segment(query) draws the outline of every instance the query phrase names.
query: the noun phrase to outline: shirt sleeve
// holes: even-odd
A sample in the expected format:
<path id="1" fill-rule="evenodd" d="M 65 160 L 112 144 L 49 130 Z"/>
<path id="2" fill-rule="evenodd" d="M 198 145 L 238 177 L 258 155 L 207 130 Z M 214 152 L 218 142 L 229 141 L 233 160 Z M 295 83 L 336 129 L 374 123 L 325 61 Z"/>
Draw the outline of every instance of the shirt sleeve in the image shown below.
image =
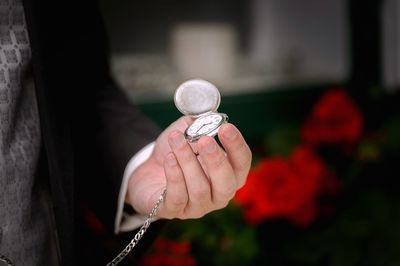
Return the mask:
<path id="1" fill-rule="evenodd" d="M 155 142 L 151 142 L 134 155 L 130 160 L 127 165 L 124 172 L 119 194 L 117 210 L 115 220 L 114 228 L 114 232 L 117 234 L 121 232 L 125 232 L 130 231 L 136 229 L 142 225 L 147 217 L 147 215 L 137 214 L 130 215 L 124 212 L 124 204 L 128 186 L 128 182 L 131 175 L 137 168 L 149 158 L 154 149 Z"/>

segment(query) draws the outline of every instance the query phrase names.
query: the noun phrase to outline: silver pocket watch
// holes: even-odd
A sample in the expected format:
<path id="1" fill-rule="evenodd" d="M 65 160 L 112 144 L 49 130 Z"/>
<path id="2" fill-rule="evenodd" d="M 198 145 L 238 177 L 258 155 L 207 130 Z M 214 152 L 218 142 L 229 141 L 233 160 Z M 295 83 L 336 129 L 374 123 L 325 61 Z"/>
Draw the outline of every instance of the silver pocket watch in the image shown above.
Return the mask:
<path id="1" fill-rule="evenodd" d="M 228 121 L 228 115 L 221 113 L 217 113 L 221 98 L 218 90 L 214 85 L 207 81 L 198 79 L 194 79 L 185 82 L 178 87 L 175 93 L 174 100 L 176 106 L 180 112 L 195 119 L 195 120 L 185 131 L 185 138 L 190 142 L 195 142 L 203 136 L 215 136 L 218 132 L 220 126 Z M 149 227 L 153 219 L 157 214 L 158 209 L 164 200 L 167 192 L 165 187 L 164 189 L 144 223 L 128 245 L 111 261 L 106 266 L 114 266 L 118 264 L 132 251 Z"/>
<path id="2" fill-rule="evenodd" d="M 214 85 L 207 81 L 199 79 L 192 79 L 194 80 L 189 80 L 183 83 L 176 89 L 174 97 L 175 107 L 183 114 L 195 118 L 194 122 L 185 130 L 184 134 L 186 139 L 190 142 L 195 142 L 203 136 L 215 136 L 222 125 L 228 121 L 228 116 L 222 113 L 218 113 L 217 110 L 220 104 L 221 98 L 219 91 Z"/>

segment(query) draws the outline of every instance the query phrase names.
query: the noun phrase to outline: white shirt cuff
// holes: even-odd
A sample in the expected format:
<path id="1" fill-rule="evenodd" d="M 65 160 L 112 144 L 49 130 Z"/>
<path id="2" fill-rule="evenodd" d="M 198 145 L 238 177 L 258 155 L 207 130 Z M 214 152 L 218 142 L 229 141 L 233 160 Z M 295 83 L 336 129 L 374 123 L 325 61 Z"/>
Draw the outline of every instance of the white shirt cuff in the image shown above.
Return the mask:
<path id="1" fill-rule="evenodd" d="M 141 226 L 144 222 L 147 217 L 148 216 L 139 214 L 129 215 L 123 212 L 123 209 L 128 186 L 128 182 L 131 175 L 139 166 L 149 158 L 154 149 L 155 143 L 156 142 L 152 142 L 144 147 L 131 158 L 127 165 L 125 169 L 121 186 L 119 194 L 118 201 L 117 211 L 115 219 L 114 232 L 117 234 L 121 232 L 125 232 L 133 230 Z"/>

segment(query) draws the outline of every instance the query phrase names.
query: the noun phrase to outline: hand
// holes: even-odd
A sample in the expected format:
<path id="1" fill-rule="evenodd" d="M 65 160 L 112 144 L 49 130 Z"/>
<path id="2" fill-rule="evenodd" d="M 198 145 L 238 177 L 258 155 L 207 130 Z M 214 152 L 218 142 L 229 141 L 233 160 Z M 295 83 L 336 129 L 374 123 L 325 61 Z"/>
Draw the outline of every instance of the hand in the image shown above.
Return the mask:
<path id="1" fill-rule="evenodd" d="M 187 117 L 182 117 L 169 126 L 156 140 L 155 148 L 149 159 L 134 171 L 130 179 L 128 186 L 127 200 L 138 213 L 148 214 L 153 207 L 165 187 L 167 188 L 166 198 L 158 211 L 157 216 L 161 218 L 177 218 L 184 219 L 201 217 L 210 212 L 225 207 L 233 197 L 238 189 L 244 185 L 251 163 L 251 152 L 249 148 L 238 129 L 231 124 L 225 124 L 219 129 L 218 137 L 223 146 L 225 151 L 218 145 L 214 138 L 206 136 L 202 137 L 196 144 L 199 155 L 195 155 L 191 146 L 184 137 L 183 132 L 192 121 Z"/>

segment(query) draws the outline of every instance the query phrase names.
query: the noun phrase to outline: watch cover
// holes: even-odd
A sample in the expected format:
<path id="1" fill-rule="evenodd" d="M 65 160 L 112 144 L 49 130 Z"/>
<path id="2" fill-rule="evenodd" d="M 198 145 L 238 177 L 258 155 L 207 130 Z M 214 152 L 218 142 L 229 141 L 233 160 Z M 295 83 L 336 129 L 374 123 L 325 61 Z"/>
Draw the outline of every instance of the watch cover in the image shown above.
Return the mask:
<path id="1" fill-rule="evenodd" d="M 185 115 L 196 117 L 209 112 L 214 112 L 218 109 L 220 102 L 221 97 L 219 91 L 214 85 L 207 81 L 199 79 L 192 79 L 194 80 L 189 80 L 183 83 L 177 88 L 175 92 L 174 99 L 175 105 L 179 111 Z"/>

